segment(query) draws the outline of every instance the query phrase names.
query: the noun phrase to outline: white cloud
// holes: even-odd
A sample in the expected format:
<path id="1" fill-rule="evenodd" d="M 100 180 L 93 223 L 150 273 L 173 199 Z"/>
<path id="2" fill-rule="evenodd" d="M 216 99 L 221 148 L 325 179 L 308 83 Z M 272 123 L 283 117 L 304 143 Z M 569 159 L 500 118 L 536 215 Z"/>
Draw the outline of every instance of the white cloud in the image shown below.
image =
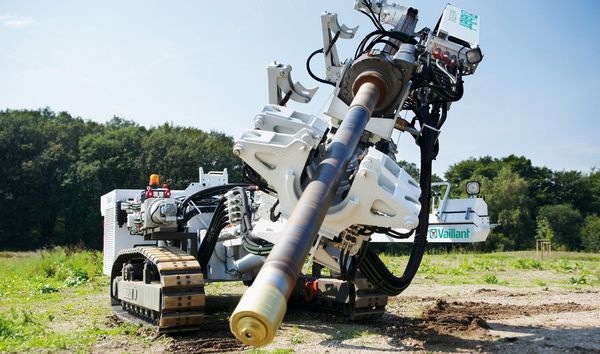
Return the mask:
<path id="1" fill-rule="evenodd" d="M 30 17 L 25 16 L 9 15 L 0 15 L 0 25 L 5 27 L 14 28 L 18 29 L 28 27 L 37 24 L 36 20 Z"/>

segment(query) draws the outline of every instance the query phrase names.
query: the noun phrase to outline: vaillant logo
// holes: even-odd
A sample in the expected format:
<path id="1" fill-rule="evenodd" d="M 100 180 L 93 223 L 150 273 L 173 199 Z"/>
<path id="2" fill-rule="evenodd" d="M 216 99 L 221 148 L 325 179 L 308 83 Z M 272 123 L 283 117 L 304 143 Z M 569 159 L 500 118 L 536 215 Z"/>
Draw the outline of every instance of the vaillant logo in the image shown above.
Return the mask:
<path id="1" fill-rule="evenodd" d="M 466 239 L 470 238 L 470 230 L 458 230 L 454 228 L 430 228 L 428 231 L 428 239 Z"/>

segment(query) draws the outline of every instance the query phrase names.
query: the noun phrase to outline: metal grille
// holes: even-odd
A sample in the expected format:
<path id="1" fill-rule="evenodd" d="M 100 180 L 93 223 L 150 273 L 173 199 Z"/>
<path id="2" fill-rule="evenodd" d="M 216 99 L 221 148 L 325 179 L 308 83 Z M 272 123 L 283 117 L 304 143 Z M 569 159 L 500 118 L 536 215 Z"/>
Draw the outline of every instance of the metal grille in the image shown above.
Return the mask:
<path id="1" fill-rule="evenodd" d="M 103 248 L 103 273 L 109 275 L 111 274 L 112 263 L 115 256 L 115 230 L 116 224 L 115 220 L 116 214 L 114 206 L 105 210 L 104 223 Z"/>

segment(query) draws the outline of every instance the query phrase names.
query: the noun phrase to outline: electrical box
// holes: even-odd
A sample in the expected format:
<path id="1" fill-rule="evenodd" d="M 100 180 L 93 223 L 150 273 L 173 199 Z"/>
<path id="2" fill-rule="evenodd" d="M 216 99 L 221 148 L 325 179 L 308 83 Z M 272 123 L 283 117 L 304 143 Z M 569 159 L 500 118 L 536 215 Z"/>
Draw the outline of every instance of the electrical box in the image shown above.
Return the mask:
<path id="1" fill-rule="evenodd" d="M 471 48 L 476 48 L 479 44 L 480 22 L 480 17 L 452 5 L 448 4 L 445 9 L 439 21 L 435 31 L 436 36 L 447 40 Z"/>
<path id="2" fill-rule="evenodd" d="M 114 190 L 106 194 L 101 197 L 101 214 L 103 217 L 103 273 L 107 275 L 111 275 L 112 266 L 115 258 L 121 250 L 134 247 L 134 245 L 147 244 L 154 245 L 157 241 L 144 241 L 144 239 L 138 236 L 130 235 L 126 222 L 119 224 L 117 215 L 120 213 L 118 201 L 123 201 L 132 200 L 144 191 L 141 189 L 121 189 Z"/>

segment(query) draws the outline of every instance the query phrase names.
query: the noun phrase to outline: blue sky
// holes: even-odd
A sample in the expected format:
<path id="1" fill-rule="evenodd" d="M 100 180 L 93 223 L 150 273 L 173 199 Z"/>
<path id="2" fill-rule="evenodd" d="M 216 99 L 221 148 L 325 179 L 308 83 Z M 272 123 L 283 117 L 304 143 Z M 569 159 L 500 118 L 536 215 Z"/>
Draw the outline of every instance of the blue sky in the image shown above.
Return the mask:
<path id="1" fill-rule="evenodd" d="M 72 1 L 0 1 L 0 109 L 34 109 L 45 107 L 104 123 L 115 114 L 150 127 L 165 123 L 222 131 L 236 138 L 252 126 L 253 117 L 267 101 L 266 65 L 273 60 L 293 65 L 292 77 L 307 86 L 317 86 L 304 70 L 306 55 L 321 47 L 319 15 L 324 11 L 337 12 L 341 23 L 360 26 L 357 37 L 338 46 L 340 57 L 350 56 L 363 35 L 371 31 L 372 26 L 366 17 L 352 9 L 353 1 L 110 1 L 94 2 Z M 452 106 L 441 136 L 441 149 L 433 170 L 440 175 L 452 164 L 469 157 L 523 155 L 531 159 L 534 164 L 558 170 L 579 170 L 587 172 L 594 166 L 600 168 L 600 123 L 599 110 L 600 74 L 597 62 L 600 55 L 599 25 L 600 1 L 548 1 L 464 0 L 451 3 L 481 16 L 481 46 L 485 56 L 476 74 L 466 78 L 464 99 Z M 420 9 L 418 28 L 434 26 L 447 1 L 429 0 L 399 2 Z M 329 86 L 323 86 L 309 105 L 293 104 L 295 109 L 317 114 L 330 92 Z M 418 151 L 409 136 L 401 136 L 399 159 L 418 162 Z M 320 73 L 322 62 L 318 57 L 313 66 Z"/>

